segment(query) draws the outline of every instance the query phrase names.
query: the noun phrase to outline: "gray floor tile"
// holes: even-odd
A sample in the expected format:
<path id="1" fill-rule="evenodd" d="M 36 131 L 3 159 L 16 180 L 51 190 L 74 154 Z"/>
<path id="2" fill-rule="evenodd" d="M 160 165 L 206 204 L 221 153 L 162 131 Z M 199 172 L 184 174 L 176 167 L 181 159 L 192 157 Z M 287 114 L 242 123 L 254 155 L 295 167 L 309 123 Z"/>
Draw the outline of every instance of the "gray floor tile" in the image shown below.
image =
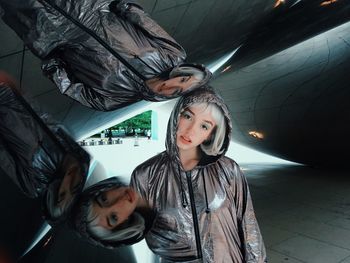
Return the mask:
<path id="1" fill-rule="evenodd" d="M 319 222 L 326 223 L 330 221 L 332 221 L 339 218 L 339 213 L 334 212 L 327 209 L 323 209 L 318 207 L 311 206 L 311 205 L 302 204 L 300 205 L 295 207 L 289 210 L 289 213 L 299 217 L 299 218 L 303 219 L 308 218 Z"/>
<path id="2" fill-rule="evenodd" d="M 266 248 L 268 248 L 274 245 L 281 243 L 281 242 L 296 236 L 298 234 L 283 230 L 277 227 L 273 227 L 263 224 L 262 226 L 260 223 L 260 229 L 263 236 L 264 241 Z"/>
<path id="3" fill-rule="evenodd" d="M 350 250 L 344 249 L 337 247 L 312 239 L 305 237 L 300 236 L 293 238 L 289 239 L 275 246 L 270 248 L 286 256 L 290 256 L 292 257 L 308 263 L 337 263 L 345 258 L 350 255 Z"/>
<path id="4" fill-rule="evenodd" d="M 0 53 L 0 57 L 3 56 L 7 55 L 14 52 L 18 52 L 22 50 L 23 48 L 23 44 L 19 39 L 15 33 L 15 32 L 10 29 L 5 23 L 0 20 L 0 30 L 1 38 Z"/>
<path id="5" fill-rule="evenodd" d="M 318 240 L 324 242 L 340 247 L 350 249 L 350 230 L 333 226 L 315 221 L 310 219 L 301 219 L 287 215 L 281 215 L 283 216 L 273 218 L 270 223 L 274 222 L 274 225 L 280 226 L 283 229 L 313 238 Z"/>
<path id="6" fill-rule="evenodd" d="M 326 222 L 330 225 L 346 229 L 350 230 L 350 217 L 348 216 L 349 217 L 344 217 L 335 219 L 328 222 Z"/>
<path id="7" fill-rule="evenodd" d="M 265 244 L 268 249 L 269 262 L 296 262 L 314 263 L 331 263 L 335 262 L 350 263 L 350 193 L 349 189 L 350 179 L 346 174 L 340 171 L 325 171 L 301 167 L 265 165 L 244 165 L 248 168 L 245 173 L 251 188 L 254 206 Z"/>
<path id="8" fill-rule="evenodd" d="M 20 79 L 20 75 L 22 59 L 22 54 L 15 54 L 13 55 L 1 58 L 0 59 L 0 69 L 4 70 L 5 68 L 6 70 L 6 72 L 11 75 L 14 79 L 18 80 Z"/>
<path id="9" fill-rule="evenodd" d="M 339 262 L 340 263 L 350 263 L 350 256 L 346 258 Z"/>
<path id="10" fill-rule="evenodd" d="M 303 262 L 286 255 L 284 255 L 278 252 L 271 250 L 267 250 L 267 255 L 268 263 L 298 263 Z"/>

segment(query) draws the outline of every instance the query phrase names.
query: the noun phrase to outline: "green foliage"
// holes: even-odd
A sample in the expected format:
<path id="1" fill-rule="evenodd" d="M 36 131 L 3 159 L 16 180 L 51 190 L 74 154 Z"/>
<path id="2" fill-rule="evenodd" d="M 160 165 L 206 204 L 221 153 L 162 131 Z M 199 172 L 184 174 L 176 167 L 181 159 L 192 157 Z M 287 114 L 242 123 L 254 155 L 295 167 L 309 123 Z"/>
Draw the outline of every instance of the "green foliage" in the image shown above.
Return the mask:
<path id="1" fill-rule="evenodd" d="M 131 118 L 123 122 L 109 128 L 106 130 L 109 130 L 107 134 L 105 135 L 108 136 L 109 132 L 112 132 L 112 130 L 118 131 L 119 130 L 123 130 L 122 134 L 129 136 L 134 135 L 134 132 L 140 133 L 141 135 L 145 135 L 145 131 L 150 130 L 151 130 L 151 118 L 152 112 L 151 110 L 142 113 Z M 95 137 L 99 138 L 100 137 L 100 133 L 94 135 L 91 137 Z M 112 134 L 114 134 L 113 136 L 115 135 L 114 131 Z"/>
<path id="2" fill-rule="evenodd" d="M 152 111 L 151 110 L 142 113 L 121 123 L 112 127 L 112 129 L 123 129 L 127 130 L 138 129 L 144 130 L 151 129 L 151 113 Z"/>

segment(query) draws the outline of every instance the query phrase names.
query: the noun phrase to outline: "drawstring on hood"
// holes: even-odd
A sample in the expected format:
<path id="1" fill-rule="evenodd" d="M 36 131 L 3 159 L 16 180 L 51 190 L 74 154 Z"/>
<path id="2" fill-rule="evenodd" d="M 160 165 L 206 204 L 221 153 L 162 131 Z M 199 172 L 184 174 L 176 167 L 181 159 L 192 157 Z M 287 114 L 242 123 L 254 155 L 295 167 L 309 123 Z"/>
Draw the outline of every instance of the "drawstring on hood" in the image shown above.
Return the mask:
<path id="1" fill-rule="evenodd" d="M 181 196 L 181 202 L 183 207 L 186 208 L 188 205 L 188 201 L 186 197 L 185 192 L 183 188 L 183 183 L 181 173 L 181 169 L 179 165 L 178 167 L 178 172 L 180 180 Z"/>

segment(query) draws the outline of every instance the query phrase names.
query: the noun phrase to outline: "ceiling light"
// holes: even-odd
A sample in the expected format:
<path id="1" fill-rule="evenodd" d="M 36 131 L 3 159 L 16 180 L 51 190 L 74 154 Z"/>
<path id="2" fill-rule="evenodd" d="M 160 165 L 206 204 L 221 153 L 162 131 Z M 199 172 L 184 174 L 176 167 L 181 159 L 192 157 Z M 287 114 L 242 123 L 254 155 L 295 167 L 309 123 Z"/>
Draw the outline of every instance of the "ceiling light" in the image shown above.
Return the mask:
<path id="1" fill-rule="evenodd" d="M 261 133 L 256 131 L 249 131 L 248 134 L 255 138 L 259 139 L 263 139 L 264 137 L 265 136 Z"/>
<path id="2" fill-rule="evenodd" d="M 334 3 L 338 1 L 336 0 L 326 0 L 328 1 L 324 1 L 319 5 L 322 6 L 326 6 Z"/>
<path id="3" fill-rule="evenodd" d="M 285 3 L 285 0 L 276 0 L 276 2 L 274 6 L 274 8 L 275 8 L 279 6 L 280 6 L 280 5 Z"/>

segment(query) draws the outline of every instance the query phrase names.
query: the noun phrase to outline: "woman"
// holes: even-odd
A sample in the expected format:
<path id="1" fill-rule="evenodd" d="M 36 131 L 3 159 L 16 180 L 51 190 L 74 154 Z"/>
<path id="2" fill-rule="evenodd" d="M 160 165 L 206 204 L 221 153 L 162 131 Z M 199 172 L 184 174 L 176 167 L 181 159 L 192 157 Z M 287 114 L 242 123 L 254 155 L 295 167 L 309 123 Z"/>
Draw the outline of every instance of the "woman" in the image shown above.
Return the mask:
<path id="1" fill-rule="evenodd" d="M 166 262 L 194 261 L 203 262 L 235 262 L 265 262 L 265 249 L 255 216 L 246 180 L 238 165 L 231 159 L 224 156 L 229 144 L 231 131 L 231 123 L 228 110 L 222 99 L 210 89 L 202 88 L 194 91 L 181 98 L 176 105 L 169 120 L 167 133 L 166 150 L 137 167 L 133 172 L 131 184 L 157 213 L 152 228 L 146 236 L 146 240 L 150 248 Z"/>
<path id="2" fill-rule="evenodd" d="M 4 22 L 15 31 L 29 49 L 44 62 L 42 67 L 43 73 L 53 81 L 62 93 L 86 106 L 103 111 L 115 110 L 141 100 L 160 101 L 171 99 L 187 92 L 207 82 L 212 74 L 207 69 L 200 65 L 184 63 L 186 54 L 183 48 L 143 11 L 141 7 L 123 0 L 114 1 L 106 0 L 10 0 L 0 0 L 0 14 Z"/>

